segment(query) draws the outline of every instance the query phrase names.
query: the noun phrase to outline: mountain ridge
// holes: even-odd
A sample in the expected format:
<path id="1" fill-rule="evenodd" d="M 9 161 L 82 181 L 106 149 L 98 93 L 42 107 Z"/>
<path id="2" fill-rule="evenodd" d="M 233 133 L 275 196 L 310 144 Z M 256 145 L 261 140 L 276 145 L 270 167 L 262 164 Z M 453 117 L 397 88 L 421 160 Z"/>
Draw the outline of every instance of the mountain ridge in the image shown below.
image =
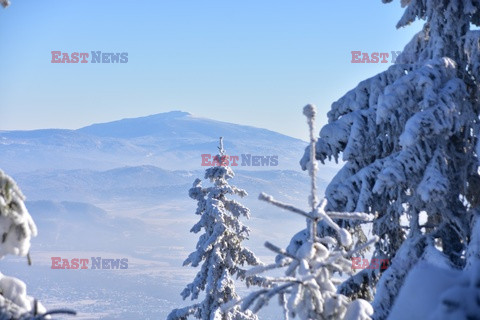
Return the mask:
<path id="1" fill-rule="evenodd" d="M 12 131 L 0 131 L 0 151 L 3 156 L 0 160 L 0 168 L 7 172 L 25 172 L 55 168 L 67 170 L 74 169 L 84 169 L 105 170 L 125 166 L 152 165 L 170 170 L 184 169 L 189 170 L 201 168 L 201 154 L 217 154 L 218 140 L 220 136 L 224 137 L 224 147 L 230 155 L 250 154 L 261 156 L 279 156 L 279 166 L 273 169 L 301 170 L 298 162 L 302 155 L 307 142 L 265 129 L 196 117 L 189 113 L 181 111 L 173 111 L 136 118 L 129 118 L 103 123 L 94 124 L 74 130 L 68 129 L 47 129 Z M 260 168 L 250 167 L 249 169 L 255 170 Z"/>

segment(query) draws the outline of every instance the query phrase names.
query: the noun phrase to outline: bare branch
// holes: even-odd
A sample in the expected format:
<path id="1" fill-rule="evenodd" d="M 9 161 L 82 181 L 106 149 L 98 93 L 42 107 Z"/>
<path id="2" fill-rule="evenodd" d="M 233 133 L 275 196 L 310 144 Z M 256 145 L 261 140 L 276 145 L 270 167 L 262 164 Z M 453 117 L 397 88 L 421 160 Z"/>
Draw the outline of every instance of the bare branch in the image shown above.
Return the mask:
<path id="1" fill-rule="evenodd" d="M 259 196 L 259 200 L 267 202 L 272 204 L 278 207 L 301 215 L 309 219 L 314 219 L 311 215 L 311 214 L 306 212 L 291 205 L 280 202 L 274 199 L 273 197 L 262 192 Z"/>
<path id="2" fill-rule="evenodd" d="M 298 258 L 290 254 L 286 251 L 271 243 L 267 241 L 266 241 L 264 245 L 265 247 L 278 254 L 291 258 L 295 260 L 298 260 Z"/>

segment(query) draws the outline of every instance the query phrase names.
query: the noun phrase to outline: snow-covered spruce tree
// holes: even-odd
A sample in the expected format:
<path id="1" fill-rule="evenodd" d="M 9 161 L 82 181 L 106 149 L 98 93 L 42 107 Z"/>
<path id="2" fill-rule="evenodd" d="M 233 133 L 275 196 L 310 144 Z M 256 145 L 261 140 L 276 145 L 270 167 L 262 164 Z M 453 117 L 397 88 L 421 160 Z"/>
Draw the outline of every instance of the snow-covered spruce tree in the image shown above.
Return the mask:
<path id="1" fill-rule="evenodd" d="M 37 235 L 37 230 L 35 224 L 24 203 L 25 198 L 13 179 L 0 170 L 0 234 L 1 238 L 0 247 L 0 259 L 9 254 L 23 256 L 27 256 L 29 265 L 31 263 L 29 254 L 31 238 Z M 6 276 L 0 273 L 0 320 L 33 320 L 50 319 L 49 315 L 60 314 L 76 315 L 75 311 L 65 310 L 55 310 L 47 312 L 41 303 L 26 294 L 26 284 L 17 278 Z"/>
<path id="2" fill-rule="evenodd" d="M 375 239 L 366 243 L 362 247 L 346 251 L 352 244 L 352 239 L 350 233 L 336 224 L 332 219 L 349 220 L 369 220 L 369 215 L 361 213 L 351 213 L 325 212 L 327 202 L 324 198 L 320 203 L 317 197 L 316 179 L 317 163 L 314 158 L 308 163 L 309 173 L 311 180 L 311 194 L 309 198 L 310 212 L 276 201 L 272 197 L 262 193 L 259 198 L 281 208 L 301 215 L 307 219 L 307 239 L 294 250 L 287 252 L 268 242 L 264 245 L 278 255 L 276 261 L 273 265 L 255 267 L 246 274 L 253 275 L 273 269 L 282 268 L 286 269 L 284 277 L 265 278 L 264 283 L 268 287 L 252 293 L 242 301 L 242 309 L 247 309 L 253 305 L 252 312 L 258 312 L 273 296 L 278 296 L 280 305 L 283 307 L 285 319 L 295 318 L 304 320 L 337 319 L 369 319 L 373 312 L 371 305 L 366 300 L 358 299 L 353 301 L 344 295 L 338 293 L 336 286 L 343 280 L 333 278 L 335 274 L 351 274 L 351 256 L 376 241 Z M 311 105 L 307 105 L 304 109 L 310 127 L 311 151 L 315 151 L 314 124 L 315 108 Z M 335 232 L 337 237 L 317 237 L 317 229 L 318 221 L 322 221 Z"/>
<path id="3" fill-rule="evenodd" d="M 24 204 L 24 197 L 14 181 L 0 170 L 0 233 L 1 237 L 0 250 L 0 259 L 8 254 L 12 254 L 22 256 L 27 256 L 30 248 L 30 238 L 37 235 L 37 229 L 33 221 Z M 45 308 L 31 297 L 26 295 L 26 285 L 21 280 L 6 276 L 0 273 L 0 319 L 27 319 L 32 318 L 34 309 L 36 308 L 35 315 L 45 313 Z"/>
<path id="4" fill-rule="evenodd" d="M 441 293 L 440 302 L 435 310 L 432 310 L 431 315 L 429 320 L 445 320 L 468 319 L 478 319 L 480 316 L 480 220 L 477 215 L 474 220 L 472 227 L 472 231 L 470 241 L 466 255 L 466 266 L 462 271 L 457 283 Z"/>
<path id="5" fill-rule="evenodd" d="M 480 0 L 401 0 L 402 5 L 407 9 L 396 27 L 404 27 L 418 18 L 426 21 L 422 29 L 406 46 L 393 65 L 383 72 L 364 81 L 332 105 L 328 115 L 328 124 L 322 128 L 316 147 L 316 159 L 323 161 L 341 156 L 346 163 L 327 188 L 328 210 L 366 212 L 375 215 L 372 232 L 381 238 L 375 247 L 373 258 L 391 259 L 391 265 L 384 273 L 367 269 L 355 275 L 339 289 L 343 294 L 368 298 L 375 294 L 373 305 L 376 319 L 385 319 L 408 272 L 421 259 L 428 260 L 430 249 L 440 251 L 455 268 L 463 268 L 466 263 L 465 255 L 472 236 L 471 230 L 472 220 L 478 215 L 479 195 L 478 153 L 480 145 L 475 150 L 479 132 L 480 30 L 471 30 L 471 25 L 480 26 Z M 358 220 L 341 224 L 355 231 L 355 240 L 365 241 Z M 308 147 L 300 164 L 305 170 L 311 156 Z M 322 235 L 332 232 L 327 226 L 320 224 L 318 232 Z M 291 244 L 306 241 L 299 233 Z M 401 217 L 408 218 L 408 225 L 402 225 Z M 426 223 L 420 221 L 420 215 L 426 215 Z"/>
<path id="6" fill-rule="evenodd" d="M 249 209 L 238 202 L 227 198 L 227 195 L 236 195 L 242 197 L 247 195 L 246 191 L 233 186 L 229 185 L 228 180 L 234 177 L 234 173 L 230 167 L 225 165 L 226 154 L 223 148 L 223 141 L 220 137 L 219 154 L 214 162 L 215 166 L 207 169 L 205 173 L 205 179 L 209 179 L 212 184 L 212 187 L 202 187 L 200 179 L 196 179 L 188 194 L 191 198 L 198 201 L 196 213 L 201 218 L 190 231 L 195 233 L 204 232 L 199 238 L 195 252 L 191 253 L 183 264 L 197 267 L 201 264 L 200 270 L 192 283 L 188 284 L 181 294 L 184 300 L 189 297 L 193 300 L 197 299 L 203 290 L 205 296 L 203 301 L 188 307 L 173 310 L 168 317 L 168 320 L 183 320 L 191 316 L 197 319 L 206 320 L 257 320 L 256 316 L 250 311 L 241 311 L 239 306 L 224 311 L 221 307 L 225 304 L 238 300 L 233 277 L 234 275 L 250 284 L 251 279 L 245 276 L 244 266 L 251 266 L 258 265 L 259 261 L 251 251 L 242 246 L 242 242 L 248 238 L 249 229 L 240 222 L 241 217 L 249 218 Z"/>

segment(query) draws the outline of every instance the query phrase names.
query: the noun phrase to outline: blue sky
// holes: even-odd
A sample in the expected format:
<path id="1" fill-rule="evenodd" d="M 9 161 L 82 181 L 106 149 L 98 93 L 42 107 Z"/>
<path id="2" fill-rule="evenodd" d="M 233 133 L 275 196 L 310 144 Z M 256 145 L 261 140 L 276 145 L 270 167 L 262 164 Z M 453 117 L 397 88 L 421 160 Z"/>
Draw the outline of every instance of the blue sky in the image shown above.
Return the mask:
<path id="1" fill-rule="evenodd" d="M 222 0 L 156 0 L 144 1 L 100 0 L 67 1 L 11 0 L 12 4 L 7 10 L 0 10 L 0 130 L 47 128 L 78 128 L 89 124 L 176 110 L 188 111 L 198 116 L 270 129 L 306 140 L 307 131 L 301 109 L 307 103 L 315 103 L 320 109 L 319 126 L 326 122 L 326 113 L 332 103 L 363 80 L 384 70 L 392 64 L 351 64 L 351 51 L 374 52 L 400 51 L 422 25 L 417 23 L 405 29 L 396 30 L 395 26 L 403 11 L 398 1 L 387 5 L 378 0 L 319 1 L 263 0 L 226 1 Z M 51 53 L 54 49 L 64 52 L 128 52 L 129 63 L 124 64 L 51 64 Z"/>

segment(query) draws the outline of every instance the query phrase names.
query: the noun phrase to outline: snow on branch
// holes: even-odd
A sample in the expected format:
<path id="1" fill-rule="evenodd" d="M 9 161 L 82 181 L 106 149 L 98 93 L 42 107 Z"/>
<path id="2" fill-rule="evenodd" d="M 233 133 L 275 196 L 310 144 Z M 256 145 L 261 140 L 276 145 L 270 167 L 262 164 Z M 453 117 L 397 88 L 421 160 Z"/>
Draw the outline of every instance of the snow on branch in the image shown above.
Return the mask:
<path id="1" fill-rule="evenodd" d="M 311 187 L 309 198 L 310 213 L 291 205 L 283 203 L 264 193 L 259 194 L 259 199 L 280 208 L 300 215 L 306 218 L 308 234 L 307 239 L 295 251 L 287 251 L 269 242 L 265 242 L 265 246 L 280 257 L 275 264 L 253 268 L 247 274 L 256 274 L 274 269 L 286 268 L 284 277 L 265 277 L 264 282 L 268 287 L 257 291 L 238 302 L 244 311 L 253 306 L 251 310 L 255 313 L 265 306 L 274 296 L 278 296 L 280 304 L 284 310 L 284 316 L 286 320 L 297 317 L 303 320 L 316 319 L 369 319 L 373 313 L 373 309 L 367 301 L 361 300 L 352 301 L 344 295 L 337 293 L 337 286 L 342 281 L 334 277 L 334 274 L 352 273 L 350 255 L 364 246 L 348 251 L 344 250 L 352 245 L 352 238 L 349 232 L 331 219 L 343 219 L 369 221 L 371 216 L 363 213 L 326 212 L 327 200 L 318 201 L 316 184 L 317 164 L 314 156 L 315 152 L 314 123 L 316 111 L 314 105 L 307 105 L 304 110 L 309 127 L 311 140 L 310 149 L 312 155 L 308 164 Z M 324 222 L 336 232 L 340 241 L 328 236 L 322 237 L 317 237 L 317 226 L 320 222 Z M 377 237 L 364 244 L 367 246 L 377 242 Z"/>
<path id="2" fill-rule="evenodd" d="M 27 256 L 29 265 L 31 265 L 29 254 L 31 238 L 37 235 L 37 229 L 35 224 L 24 203 L 25 198 L 21 191 L 13 179 L 0 170 L 0 232 L 1 236 L 0 251 L 0 259 L 8 254 L 12 254 L 22 256 Z M 33 298 L 27 295 L 27 288 L 25 283 L 17 278 L 6 276 L 0 273 L 0 319 L 18 319 L 27 320 L 38 319 L 48 319 L 49 314 L 54 314 L 54 312 L 71 314 L 75 311 L 53 310 L 48 313 L 43 305 Z"/>
<path id="3" fill-rule="evenodd" d="M 0 232 L 2 235 L 2 240 L 0 246 L 0 257 L 10 254 L 26 256 L 30 248 L 30 239 L 37 235 L 37 228 L 24 203 L 25 198 L 13 179 L 0 170 Z"/>
<path id="4" fill-rule="evenodd" d="M 253 253 L 241 243 L 248 238 L 250 230 L 240 221 L 241 217 L 249 218 L 249 209 L 238 202 L 228 199 L 229 195 L 247 196 L 246 192 L 229 184 L 228 180 L 234 177 L 233 170 L 219 161 L 216 166 L 206 169 L 205 176 L 212 184 L 207 187 L 202 187 L 202 180 L 196 179 L 189 191 L 190 197 L 197 201 L 197 209 L 195 213 L 201 217 L 191 230 L 195 233 L 201 233 L 196 246 L 196 250 L 189 255 L 183 264 L 195 267 L 200 267 L 194 280 L 185 287 L 181 294 L 183 299 L 190 298 L 195 301 L 201 294 L 204 298 L 202 301 L 191 306 L 172 310 L 167 319 L 172 320 L 185 320 L 189 317 L 204 320 L 216 319 L 257 320 L 257 316 L 248 310 L 242 311 L 236 303 L 239 299 L 236 289 L 234 276 L 246 282 L 247 286 L 252 285 L 262 284 L 263 279 L 246 272 L 243 268 L 247 266 L 263 266 Z M 223 138 L 220 138 L 218 150 L 220 158 L 226 154 L 223 145 Z"/>
<path id="5" fill-rule="evenodd" d="M 305 217 L 310 219 L 314 219 L 315 218 L 309 214 L 311 213 L 308 213 L 303 210 L 297 208 L 292 205 L 286 204 L 276 200 L 271 196 L 264 193 L 259 194 L 259 200 L 261 200 L 272 204 L 280 208 L 299 214 Z"/>

